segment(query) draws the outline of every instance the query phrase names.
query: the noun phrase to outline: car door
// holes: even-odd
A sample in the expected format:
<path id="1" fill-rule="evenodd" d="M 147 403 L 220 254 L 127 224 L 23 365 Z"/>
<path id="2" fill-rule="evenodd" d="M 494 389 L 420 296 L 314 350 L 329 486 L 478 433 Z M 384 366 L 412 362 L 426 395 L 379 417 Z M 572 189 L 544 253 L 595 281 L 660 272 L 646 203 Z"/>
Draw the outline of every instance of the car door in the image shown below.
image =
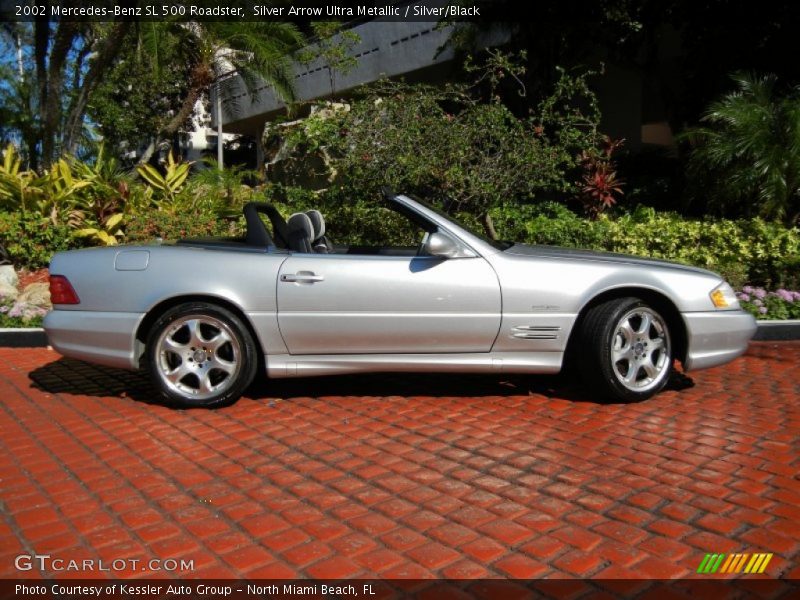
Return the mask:
<path id="1" fill-rule="evenodd" d="M 501 319 L 501 297 L 498 279 L 492 267 L 480 256 L 448 259 L 430 256 L 401 256 L 295 253 L 283 262 L 277 282 L 278 316 L 280 331 L 291 354 L 463 353 L 489 351 L 497 335 Z"/>

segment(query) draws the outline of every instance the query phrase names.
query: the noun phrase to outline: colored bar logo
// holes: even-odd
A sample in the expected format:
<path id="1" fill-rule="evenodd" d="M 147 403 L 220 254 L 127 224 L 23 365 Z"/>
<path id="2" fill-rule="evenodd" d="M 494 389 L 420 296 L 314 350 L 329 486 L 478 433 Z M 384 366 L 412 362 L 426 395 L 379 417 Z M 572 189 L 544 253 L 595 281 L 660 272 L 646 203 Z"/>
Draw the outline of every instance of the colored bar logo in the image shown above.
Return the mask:
<path id="1" fill-rule="evenodd" d="M 774 553 L 757 553 L 751 554 L 743 553 L 739 553 L 727 555 L 723 553 L 714 553 L 705 555 L 697 569 L 697 573 L 702 574 L 738 574 L 742 573 L 747 574 L 760 574 L 764 572 Z"/>

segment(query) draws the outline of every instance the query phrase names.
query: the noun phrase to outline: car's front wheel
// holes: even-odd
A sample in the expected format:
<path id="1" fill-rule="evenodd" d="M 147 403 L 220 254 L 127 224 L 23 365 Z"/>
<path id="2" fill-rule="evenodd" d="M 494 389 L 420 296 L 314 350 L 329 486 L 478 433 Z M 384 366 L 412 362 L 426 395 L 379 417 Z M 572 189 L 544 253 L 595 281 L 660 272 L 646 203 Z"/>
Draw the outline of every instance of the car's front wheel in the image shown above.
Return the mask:
<path id="1" fill-rule="evenodd" d="M 203 302 L 191 302 L 179 305 L 167 311 L 154 323 L 147 340 L 147 364 L 153 381 L 163 397 L 170 402 L 186 407 L 209 407 L 227 404 L 238 399 L 254 378 L 258 363 L 256 346 L 248 329 L 234 313 L 220 306 Z"/>
<path id="2" fill-rule="evenodd" d="M 647 399 L 661 390 L 668 381 L 672 368 L 673 359 L 671 339 L 667 321 L 657 310 L 637 298 L 629 297 L 607 301 L 590 309 L 582 323 L 579 339 L 579 364 L 585 383 L 593 390 L 597 390 L 604 396 L 628 402 Z"/>

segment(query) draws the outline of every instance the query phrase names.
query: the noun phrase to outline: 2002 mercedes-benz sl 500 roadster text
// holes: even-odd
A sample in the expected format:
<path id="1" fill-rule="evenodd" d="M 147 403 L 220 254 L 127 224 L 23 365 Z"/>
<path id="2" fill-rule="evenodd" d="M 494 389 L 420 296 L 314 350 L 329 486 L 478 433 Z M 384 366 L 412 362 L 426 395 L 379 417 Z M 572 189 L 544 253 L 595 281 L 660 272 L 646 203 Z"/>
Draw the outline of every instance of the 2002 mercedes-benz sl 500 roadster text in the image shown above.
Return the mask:
<path id="1" fill-rule="evenodd" d="M 629 401 L 648 398 L 665 386 L 676 358 L 687 370 L 718 366 L 742 354 L 756 329 L 754 318 L 740 309 L 732 288 L 713 272 L 687 266 L 620 255 L 490 241 L 466 229 L 440 211 L 413 197 L 386 193 L 387 206 L 407 219 L 417 233 L 408 246 L 338 246 L 326 236 L 324 219 L 318 211 L 293 214 L 286 222 L 270 204 L 252 202 L 245 207 L 246 235 L 243 239 L 180 240 L 176 244 L 86 249 L 57 254 L 50 265 L 53 309 L 43 323 L 52 346 L 61 354 L 91 362 L 130 369 L 146 368 L 165 399 L 187 406 L 213 406 L 236 400 L 262 368 L 273 378 L 363 372 L 408 371 L 510 373 L 554 373 L 573 360 L 594 394 Z"/>

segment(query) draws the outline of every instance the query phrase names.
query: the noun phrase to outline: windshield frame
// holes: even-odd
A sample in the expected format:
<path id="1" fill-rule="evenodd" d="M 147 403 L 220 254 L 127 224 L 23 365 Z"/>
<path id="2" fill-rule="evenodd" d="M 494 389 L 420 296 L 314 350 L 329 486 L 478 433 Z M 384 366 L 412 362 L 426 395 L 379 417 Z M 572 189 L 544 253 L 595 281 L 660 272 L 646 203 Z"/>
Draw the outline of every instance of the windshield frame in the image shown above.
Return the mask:
<path id="1" fill-rule="evenodd" d="M 444 219 L 452 223 L 483 242 L 500 251 L 505 251 L 514 245 L 514 241 L 498 240 L 493 240 L 487 236 L 482 232 L 477 231 L 456 217 L 448 213 L 439 207 L 413 194 L 405 194 L 401 194 L 410 199 Z"/>

